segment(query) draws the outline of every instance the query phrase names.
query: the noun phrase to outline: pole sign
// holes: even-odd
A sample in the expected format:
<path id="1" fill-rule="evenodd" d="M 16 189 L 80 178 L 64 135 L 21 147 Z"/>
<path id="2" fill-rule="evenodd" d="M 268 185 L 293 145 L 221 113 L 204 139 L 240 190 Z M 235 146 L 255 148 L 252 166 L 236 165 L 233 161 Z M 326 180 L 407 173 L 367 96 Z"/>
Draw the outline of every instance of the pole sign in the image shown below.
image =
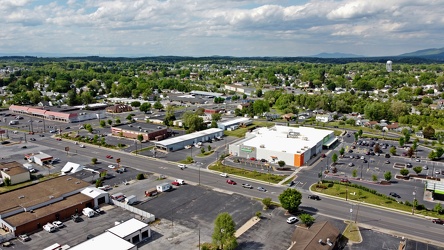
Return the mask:
<path id="1" fill-rule="evenodd" d="M 65 151 L 69 151 L 69 147 L 65 147 Z"/>
<path id="2" fill-rule="evenodd" d="M 117 158 L 116 161 L 118 163 L 120 163 L 121 159 L 119 158 Z"/>

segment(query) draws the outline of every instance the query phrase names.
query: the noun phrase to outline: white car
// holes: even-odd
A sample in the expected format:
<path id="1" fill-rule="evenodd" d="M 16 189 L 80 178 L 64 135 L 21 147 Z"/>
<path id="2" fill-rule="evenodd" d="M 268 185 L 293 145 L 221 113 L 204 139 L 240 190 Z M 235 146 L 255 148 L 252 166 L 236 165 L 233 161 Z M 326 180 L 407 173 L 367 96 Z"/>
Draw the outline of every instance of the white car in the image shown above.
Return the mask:
<path id="1" fill-rule="evenodd" d="M 63 222 L 59 221 L 55 221 L 51 224 L 58 228 L 60 228 L 64 227 L 64 226 Z"/>
<path id="2" fill-rule="evenodd" d="M 416 162 L 420 162 L 420 159 L 418 158 L 417 157 Z"/>
<path id="3" fill-rule="evenodd" d="M 82 148 L 85 148 L 85 145 L 82 144 L 78 145 Z"/>
<path id="4" fill-rule="evenodd" d="M 363 156 L 361 156 L 360 159 L 363 160 L 366 158 Z"/>
<path id="5" fill-rule="evenodd" d="M 292 224 L 298 221 L 297 217 L 291 216 L 293 217 L 289 217 L 287 220 L 287 223 L 290 224 Z"/>
<path id="6" fill-rule="evenodd" d="M 220 176 L 223 177 L 227 178 L 228 177 L 227 173 L 221 173 Z"/>
<path id="7" fill-rule="evenodd" d="M 108 168 L 115 169 L 117 167 L 113 165 L 108 165 Z"/>
<path id="8" fill-rule="evenodd" d="M 184 164 L 179 164 L 178 167 L 183 170 L 184 169 L 186 168 L 186 165 Z"/>

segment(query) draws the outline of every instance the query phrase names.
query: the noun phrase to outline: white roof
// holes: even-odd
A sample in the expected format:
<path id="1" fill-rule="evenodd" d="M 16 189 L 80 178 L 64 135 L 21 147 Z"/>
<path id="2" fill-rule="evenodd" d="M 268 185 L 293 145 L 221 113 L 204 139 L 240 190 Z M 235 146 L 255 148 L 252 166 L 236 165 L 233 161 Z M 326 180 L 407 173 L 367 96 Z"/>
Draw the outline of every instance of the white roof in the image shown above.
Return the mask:
<path id="1" fill-rule="evenodd" d="M 219 93 L 211 92 L 202 91 L 194 90 L 189 93 L 193 94 L 197 94 L 202 95 L 212 96 L 219 97 L 223 95 L 224 94 Z"/>
<path id="2" fill-rule="evenodd" d="M 249 118 L 241 117 L 242 118 L 237 118 L 221 122 L 218 122 L 218 125 L 228 126 L 237 124 L 241 123 L 245 123 L 250 121 L 250 119 Z"/>
<path id="3" fill-rule="evenodd" d="M 80 244 L 70 248 L 70 249 L 75 250 L 84 250 L 82 249 L 88 250 L 92 249 L 99 250 L 106 250 L 110 249 L 117 250 L 122 250 L 137 249 L 134 247 L 136 246 L 131 243 L 109 232 L 106 232 L 99 235 Z"/>
<path id="4" fill-rule="evenodd" d="M 277 126 L 269 128 L 262 127 L 251 132 L 247 138 L 254 136 L 249 140 L 244 140 L 242 145 L 259 148 L 263 145 L 264 148 L 272 151 L 292 153 L 302 153 L 312 148 L 318 143 L 323 141 L 325 137 L 333 133 L 333 131 L 327 130 L 317 129 L 309 127 L 298 127 Z M 287 136 L 289 132 L 300 133 L 296 138 L 288 138 Z"/>
<path id="5" fill-rule="evenodd" d="M 36 158 L 41 159 L 47 159 L 52 158 L 52 156 L 42 152 L 38 152 L 40 153 L 33 156 Z"/>
<path id="6" fill-rule="evenodd" d="M 79 164 L 71 162 L 67 162 L 63 168 L 61 170 L 62 173 L 66 173 L 70 172 L 73 168 L 79 166 Z"/>
<path id="7" fill-rule="evenodd" d="M 131 219 L 120 224 L 107 230 L 107 231 L 112 233 L 119 237 L 124 238 L 129 235 L 144 228 L 149 226 L 149 225 L 134 218 Z"/>
<path id="8" fill-rule="evenodd" d="M 108 192 L 99 189 L 97 188 L 91 187 L 87 187 L 81 191 L 81 193 L 88 196 L 92 198 L 96 198 L 103 194 L 105 194 Z"/>
<path id="9" fill-rule="evenodd" d="M 186 134 L 181 136 L 174 137 L 169 139 L 157 142 L 155 143 L 159 145 L 165 145 L 163 146 L 174 144 L 180 142 L 197 138 L 207 135 L 213 134 L 219 132 L 223 132 L 223 130 L 218 128 L 212 128 L 201 131 L 198 131 L 190 134 Z"/>

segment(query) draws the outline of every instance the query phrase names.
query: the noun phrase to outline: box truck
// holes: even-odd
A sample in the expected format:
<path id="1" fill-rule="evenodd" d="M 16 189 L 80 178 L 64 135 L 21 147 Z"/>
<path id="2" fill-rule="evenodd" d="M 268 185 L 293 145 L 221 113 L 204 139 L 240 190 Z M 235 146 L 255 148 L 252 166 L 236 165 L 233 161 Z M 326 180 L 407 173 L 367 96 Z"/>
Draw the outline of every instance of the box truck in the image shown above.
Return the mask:
<path id="1" fill-rule="evenodd" d="M 131 195 L 125 198 L 125 200 L 126 204 L 130 205 L 134 204 L 137 200 L 136 196 L 135 195 Z"/>
<path id="2" fill-rule="evenodd" d="M 168 191 L 173 188 L 172 187 L 169 183 L 163 183 L 158 185 L 157 184 L 156 188 L 158 192 L 163 192 Z"/>

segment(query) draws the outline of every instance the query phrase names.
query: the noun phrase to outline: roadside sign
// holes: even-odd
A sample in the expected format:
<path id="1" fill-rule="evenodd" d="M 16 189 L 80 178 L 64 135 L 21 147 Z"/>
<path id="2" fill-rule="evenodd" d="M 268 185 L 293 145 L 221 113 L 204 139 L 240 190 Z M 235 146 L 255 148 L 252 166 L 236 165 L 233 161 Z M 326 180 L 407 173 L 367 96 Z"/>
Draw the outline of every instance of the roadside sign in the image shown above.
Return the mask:
<path id="1" fill-rule="evenodd" d="M 120 161 L 120 158 L 117 158 L 116 161 L 118 163 L 120 163 L 121 159 Z"/>
<path id="2" fill-rule="evenodd" d="M 65 151 L 69 151 L 69 147 L 65 147 Z"/>
<path id="3" fill-rule="evenodd" d="M 0 134 L 5 134 L 7 132 L 4 130 L 0 130 Z"/>

